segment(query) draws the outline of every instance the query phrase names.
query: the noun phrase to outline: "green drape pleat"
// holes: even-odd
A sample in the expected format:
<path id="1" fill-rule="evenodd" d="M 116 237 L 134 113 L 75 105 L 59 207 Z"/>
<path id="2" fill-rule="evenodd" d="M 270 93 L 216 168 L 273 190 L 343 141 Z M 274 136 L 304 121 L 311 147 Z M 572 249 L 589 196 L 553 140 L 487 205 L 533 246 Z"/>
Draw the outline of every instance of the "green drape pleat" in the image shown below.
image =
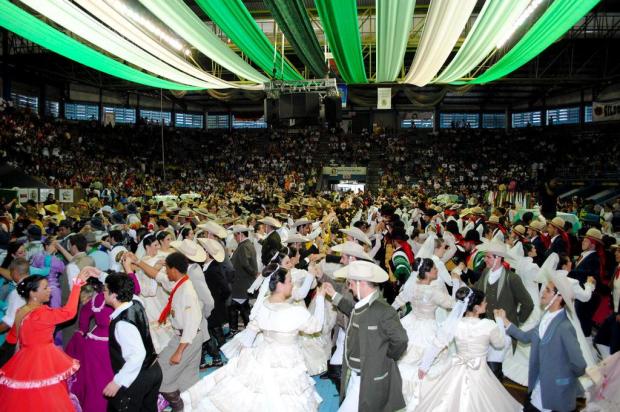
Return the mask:
<path id="1" fill-rule="evenodd" d="M 347 83 L 367 83 L 366 75 L 362 53 L 360 35 L 358 21 L 356 0 L 315 0 L 319 16 L 331 51 L 341 76 Z"/>
<path id="2" fill-rule="evenodd" d="M 377 22 L 376 32 L 377 36 L 376 47 L 376 82 L 393 82 L 396 78 L 402 66 L 407 44 L 413 21 L 413 14 L 415 6 L 415 0 L 376 0 Z"/>
<path id="3" fill-rule="evenodd" d="M 275 20 L 300 59 L 311 72 L 317 77 L 323 77 L 327 71 L 322 49 L 319 43 L 304 5 L 303 0 L 264 0 L 265 4 L 271 12 Z"/>
<path id="4" fill-rule="evenodd" d="M 251 15 L 241 0 L 195 0 L 200 7 L 245 54 L 268 74 L 272 76 L 275 67 L 276 79 L 293 80 L 302 80 L 303 78 L 288 62 L 284 62 L 284 69 L 282 74 L 281 56 L 279 52 L 275 53 L 276 58 L 274 63 L 274 47 Z"/>
<path id="5" fill-rule="evenodd" d="M 467 83 L 478 84 L 486 83 L 503 77 L 522 66 L 543 51 L 572 27 L 601 0 L 555 0 L 533 26 L 509 52 L 480 76 Z"/>

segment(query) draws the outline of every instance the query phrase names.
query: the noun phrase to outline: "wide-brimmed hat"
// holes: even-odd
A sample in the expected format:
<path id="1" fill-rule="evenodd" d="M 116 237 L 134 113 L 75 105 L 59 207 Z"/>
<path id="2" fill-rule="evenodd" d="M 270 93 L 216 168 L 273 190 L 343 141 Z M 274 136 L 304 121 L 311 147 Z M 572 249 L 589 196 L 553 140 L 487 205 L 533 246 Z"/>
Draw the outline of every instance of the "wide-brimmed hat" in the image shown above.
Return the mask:
<path id="1" fill-rule="evenodd" d="M 341 244 L 331 247 L 332 251 L 351 256 L 361 259 L 372 261 L 372 257 L 369 256 L 364 250 L 363 246 L 355 242 L 348 241 Z"/>
<path id="2" fill-rule="evenodd" d="M 349 228 L 343 229 L 339 229 L 339 231 L 357 240 L 370 246 L 372 245 L 370 240 L 366 234 L 360 229 L 356 227 L 351 227 Z"/>
<path id="3" fill-rule="evenodd" d="M 488 224 L 493 224 L 498 225 L 500 223 L 499 218 L 498 216 L 494 215 L 491 215 L 487 221 Z"/>
<path id="4" fill-rule="evenodd" d="M 485 253 L 489 253 L 497 256 L 504 257 L 504 258 L 508 256 L 508 249 L 504 243 L 494 238 L 494 239 L 488 242 L 483 244 L 478 247 L 478 251 Z"/>
<path id="5" fill-rule="evenodd" d="M 246 233 L 250 231 L 250 229 L 248 226 L 239 224 L 235 224 L 232 228 L 232 233 Z"/>
<path id="6" fill-rule="evenodd" d="M 268 216 L 258 220 L 258 222 L 277 228 L 281 228 L 282 224 L 276 219 L 270 216 Z"/>
<path id="7" fill-rule="evenodd" d="M 593 228 L 589 228 L 583 237 L 586 238 L 590 239 L 599 243 L 603 244 L 603 237 L 602 233 L 599 229 Z"/>
<path id="8" fill-rule="evenodd" d="M 568 272 L 565 270 L 554 270 L 553 267 L 558 265 L 547 264 L 547 261 L 554 263 L 560 260 L 556 253 L 552 253 L 547 259 L 541 268 L 539 276 L 543 277 L 554 284 L 558 292 L 562 297 L 567 306 L 571 312 L 575 313 L 574 303 L 575 299 L 575 294 L 571 283 L 568 278 Z"/>
<path id="9" fill-rule="evenodd" d="M 219 263 L 223 262 L 225 256 L 225 252 L 223 246 L 217 241 L 213 239 L 198 238 L 198 242 L 203 246 L 206 251 L 215 261 Z"/>
<path id="10" fill-rule="evenodd" d="M 547 222 L 548 224 L 553 226 L 557 228 L 557 229 L 564 230 L 564 226 L 565 222 L 564 219 L 561 218 L 557 216 L 552 219 L 552 220 Z"/>
<path id="11" fill-rule="evenodd" d="M 471 214 L 480 215 L 485 215 L 485 211 L 480 206 L 476 206 L 471 209 Z"/>
<path id="12" fill-rule="evenodd" d="M 342 268 L 335 271 L 333 275 L 337 278 L 345 278 L 351 280 L 357 280 L 378 283 L 382 283 L 388 280 L 388 273 L 376 264 L 361 260 L 357 260 L 350 263 Z"/>
<path id="13" fill-rule="evenodd" d="M 471 208 L 465 208 L 459 213 L 459 217 L 462 218 L 467 217 L 465 216 L 471 215 Z"/>
<path id="14" fill-rule="evenodd" d="M 287 244 L 294 243 L 305 243 L 311 241 L 308 238 L 297 233 L 292 233 L 294 234 L 289 234 L 289 236 L 282 242 Z"/>
<path id="15" fill-rule="evenodd" d="M 520 225 L 517 225 L 512 228 L 513 233 L 514 233 L 521 237 L 525 237 L 526 233 L 526 230 L 524 226 Z"/>
<path id="16" fill-rule="evenodd" d="M 186 208 L 184 208 L 180 210 L 177 215 L 180 217 L 188 217 L 190 216 L 191 210 Z"/>
<path id="17" fill-rule="evenodd" d="M 51 205 L 47 205 L 43 208 L 48 211 L 55 215 L 57 215 L 61 213 L 61 210 L 57 204 L 49 204 Z"/>
<path id="18" fill-rule="evenodd" d="M 312 223 L 312 221 L 304 217 L 304 218 L 297 219 L 292 225 L 292 227 L 296 227 Z"/>
<path id="19" fill-rule="evenodd" d="M 228 234 L 225 228 L 217 223 L 213 221 L 208 221 L 197 225 L 197 228 L 210 233 L 222 239 L 226 238 Z"/>
<path id="20" fill-rule="evenodd" d="M 190 260 L 194 262 L 204 262 L 206 259 L 206 251 L 201 247 L 192 241 L 193 240 L 185 239 L 181 241 L 174 241 L 170 243 L 170 246 L 187 257 Z"/>
<path id="21" fill-rule="evenodd" d="M 530 228 L 538 232 L 542 232 L 545 226 L 545 223 L 537 219 L 533 220 L 532 220 L 528 226 L 528 228 Z"/>

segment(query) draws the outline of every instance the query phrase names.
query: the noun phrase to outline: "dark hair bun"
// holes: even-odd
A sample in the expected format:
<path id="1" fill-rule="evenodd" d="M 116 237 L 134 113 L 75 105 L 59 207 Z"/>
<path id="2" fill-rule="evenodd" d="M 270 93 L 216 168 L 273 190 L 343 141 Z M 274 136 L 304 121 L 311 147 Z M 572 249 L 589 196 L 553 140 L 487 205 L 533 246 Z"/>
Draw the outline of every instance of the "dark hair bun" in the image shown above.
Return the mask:
<path id="1" fill-rule="evenodd" d="M 485 298 L 485 293 L 477 289 L 465 286 L 460 288 L 456 292 L 455 296 L 458 301 L 465 301 L 469 295 L 469 301 L 466 310 L 468 312 L 472 312 L 475 306 L 482 304 Z"/>
<path id="2" fill-rule="evenodd" d="M 30 275 L 22 280 L 22 281 L 18 283 L 16 288 L 17 292 L 24 300 L 28 301 L 30 297 L 30 292 L 36 291 L 39 287 L 41 281 L 47 277 L 39 275 Z"/>

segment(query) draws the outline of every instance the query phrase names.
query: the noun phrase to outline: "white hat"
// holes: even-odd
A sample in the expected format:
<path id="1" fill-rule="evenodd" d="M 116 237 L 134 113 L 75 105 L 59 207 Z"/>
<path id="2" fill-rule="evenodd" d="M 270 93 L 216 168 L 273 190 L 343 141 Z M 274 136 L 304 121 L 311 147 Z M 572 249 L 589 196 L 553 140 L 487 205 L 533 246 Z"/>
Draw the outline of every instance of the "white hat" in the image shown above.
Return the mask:
<path id="1" fill-rule="evenodd" d="M 496 256 L 500 256 L 506 258 L 509 254 L 506 245 L 502 242 L 494 238 L 491 242 L 484 243 L 478 246 L 478 251 L 492 254 Z"/>
<path id="2" fill-rule="evenodd" d="M 380 267 L 374 263 L 358 260 L 359 261 L 354 261 L 342 268 L 334 272 L 334 276 L 337 278 L 345 278 L 351 280 L 359 280 L 377 283 L 382 283 L 388 280 L 388 274 Z"/>
<path id="3" fill-rule="evenodd" d="M 343 243 L 332 247 L 332 251 L 337 252 L 351 256 L 361 259 L 372 261 L 372 259 L 364 250 L 362 246 L 355 242 L 349 241 Z"/>
<path id="4" fill-rule="evenodd" d="M 259 222 L 276 228 L 280 228 L 282 225 L 278 220 L 272 217 L 268 216 L 257 221 Z"/>
<path id="5" fill-rule="evenodd" d="M 313 222 L 310 220 L 304 217 L 304 218 L 297 219 L 291 226 L 293 227 L 297 227 L 303 225 L 309 224 Z"/>
<path id="6" fill-rule="evenodd" d="M 197 226 L 200 230 L 201 229 L 210 233 L 211 233 L 219 238 L 223 239 L 227 237 L 227 232 L 225 228 L 219 224 L 213 221 L 208 221 L 205 223 L 200 224 Z"/>
<path id="7" fill-rule="evenodd" d="M 237 224 L 232 227 L 232 233 L 242 233 L 246 232 L 246 233 L 250 231 L 249 227 L 239 224 Z"/>
<path id="8" fill-rule="evenodd" d="M 189 217 L 192 210 L 184 208 L 178 212 L 178 216 L 181 217 Z"/>
<path id="9" fill-rule="evenodd" d="M 351 237 L 368 245 L 369 246 L 371 246 L 371 242 L 367 235 L 360 229 L 356 227 L 349 227 L 351 228 L 343 229 L 339 229 L 339 231 Z"/>
<path id="10" fill-rule="evenodd" d="M 288 243 L 286 244 L 295 243 L 303 243 L 311 241 L 308 238 L 297 233 L 293 233 L 295 234 L 289 234 L 288 238 L 282 243 Z"/>
<path id="11" fill-rule="evenodd" d="M 183 241 L 174 241 L 170 243 L 170 246 L 179 252 L 183 254 L 190 260 L 194 262 L 204 262 L 206 259 L 206 251 L 202 248 L 192 241 L 188 239 L 184 239 Z"/>
<path id="12" fill-rule="evenodd" d="M 204 247 L 207 252 L 215 261 L 219 263 L 223 262 L 225 257 L 225 253 L 224 249 L 220 243 L 214 239 L 198 238 L 198 242 Z"/>

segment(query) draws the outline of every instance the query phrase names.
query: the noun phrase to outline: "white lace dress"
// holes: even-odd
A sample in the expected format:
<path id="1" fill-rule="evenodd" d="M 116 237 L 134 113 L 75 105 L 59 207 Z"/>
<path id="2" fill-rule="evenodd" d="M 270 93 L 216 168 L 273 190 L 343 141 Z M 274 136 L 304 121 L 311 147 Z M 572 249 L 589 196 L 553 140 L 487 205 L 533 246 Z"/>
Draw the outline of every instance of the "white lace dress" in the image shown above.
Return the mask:
<path id="1" fill-rule="evenodd" d="M 522 410 L 522 406 L 517 402 L 497 379 L 487 365 L 486 360 L 487 353 L 490 345 L 499 348 L 505 344 L 505 334 L 503 327 L 488 319 L 464 317 L 459 321 L 454 336 L 457 352 L 451 359 L 451 365 L 439 379 L 424 378 L 421 387 L 421 399 L 415 412 L 470 412 L 487 411 L 516 412 Z"/>
<path id="2" fill-rule="evenodd" d="M 261 332 L 264 340 L 260 345 L 246 348 L 224 366 L 201 380 L 181 395 L 184 402 L 185 412 L 202 411 L 216 411 L 297 412 L 316 411 L 322 399 L 314 388 L 314 380 L 308 375 L 306 366 L 299 347 L 300 332 L 312 334 L 320 331 L 323 324 L 323 309 L 324 297 L 317 297 L 317 309 L 313 316 L 305 307 L 289 303 L 274 303 L 264 300 L 254 319 L 250 321 L 247 329 L 255 334 Z M 250 346 L 252 342 L 243 342 Z"/>

